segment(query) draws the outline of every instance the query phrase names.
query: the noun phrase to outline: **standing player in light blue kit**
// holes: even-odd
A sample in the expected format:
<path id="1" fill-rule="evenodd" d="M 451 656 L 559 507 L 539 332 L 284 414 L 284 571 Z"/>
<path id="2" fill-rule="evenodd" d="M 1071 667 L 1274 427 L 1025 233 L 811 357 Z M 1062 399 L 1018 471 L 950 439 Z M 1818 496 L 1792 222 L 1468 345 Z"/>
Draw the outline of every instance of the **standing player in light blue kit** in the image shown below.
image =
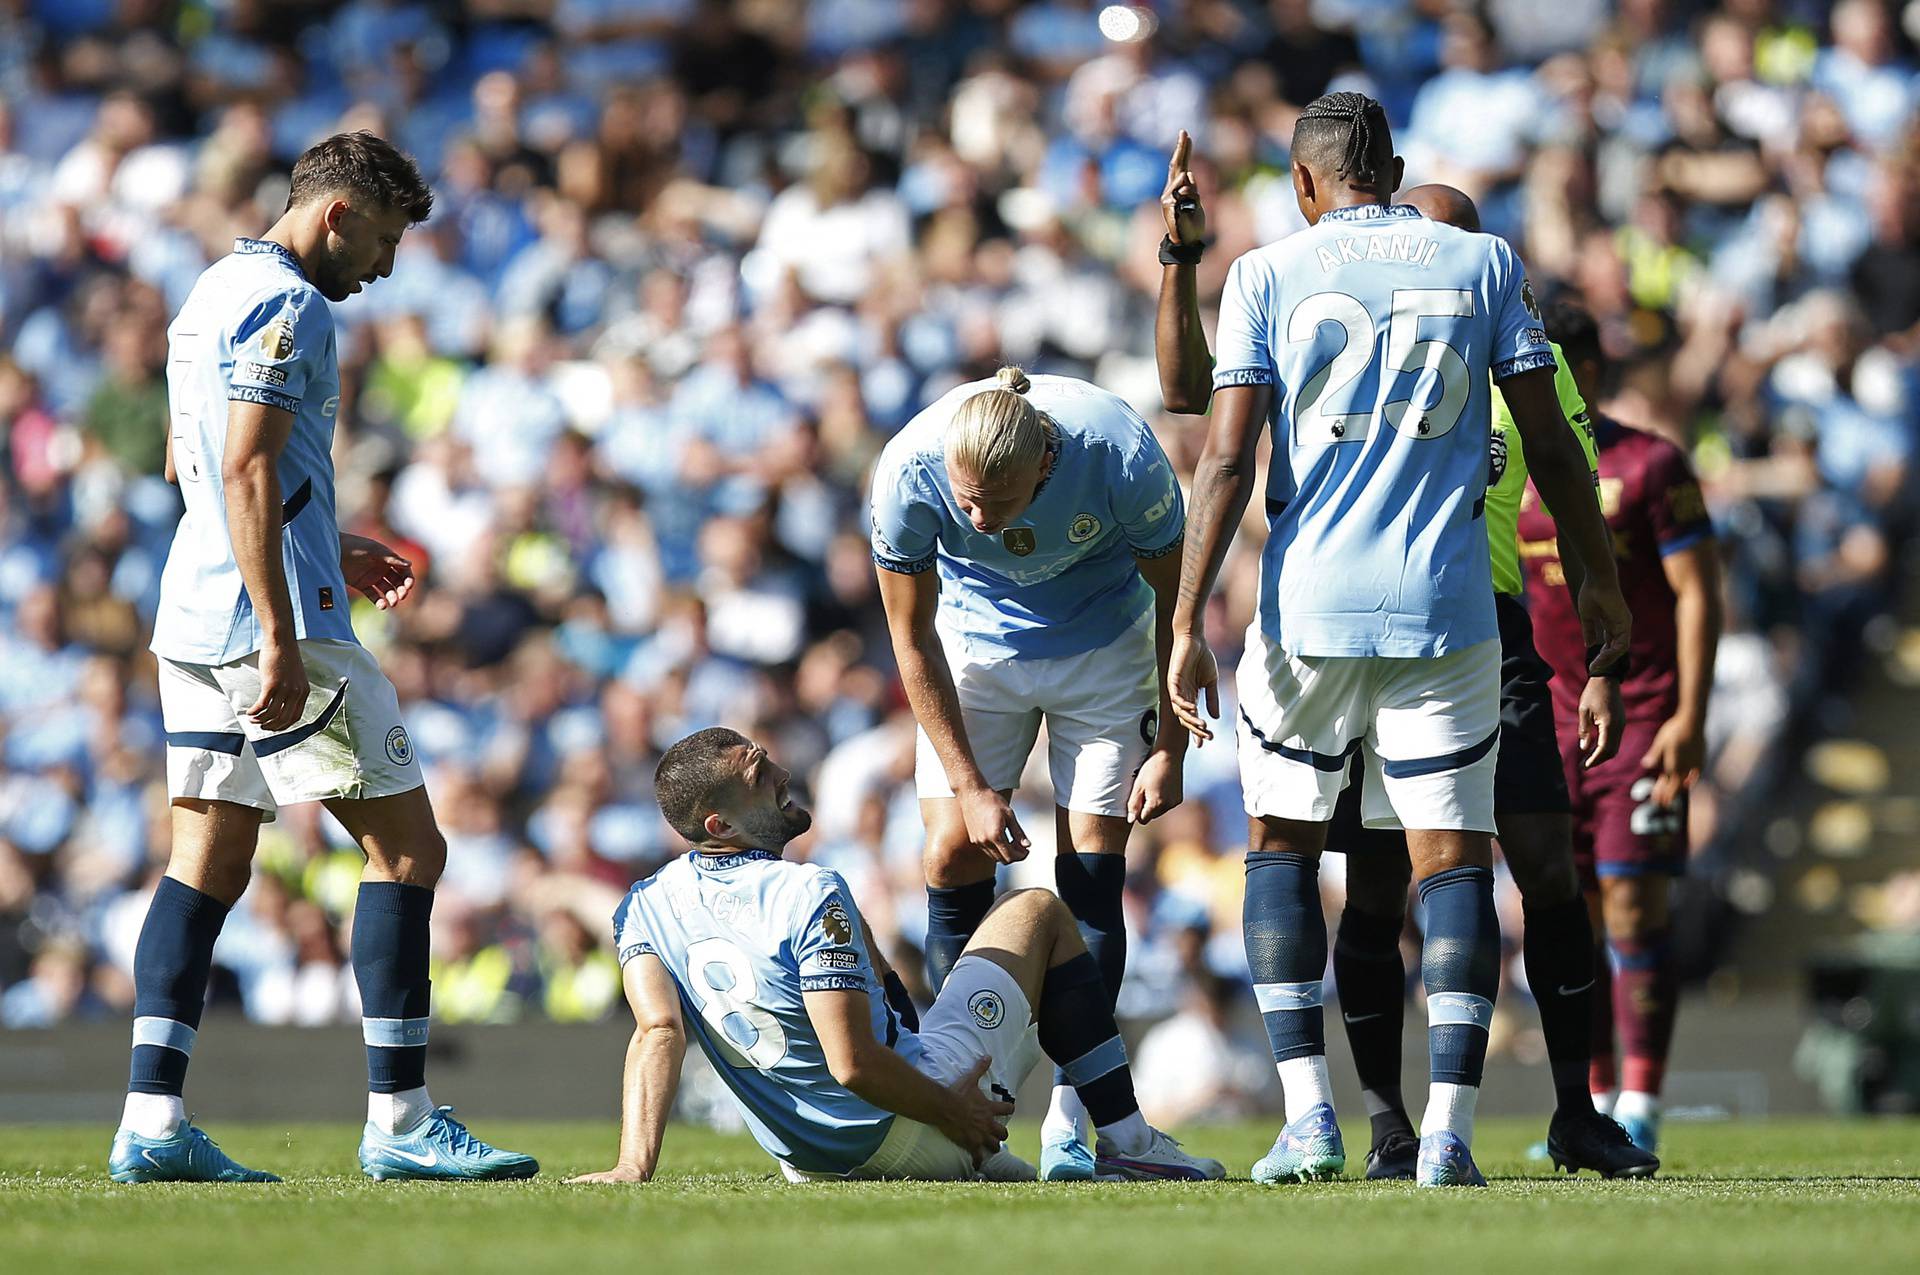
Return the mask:
<path id="1" fill-rule="evenodd" d="M 353 915 L 351 958 L 360 992 L 369 1081 L 368 1114 L 358 1159 L 372 1178 L 483 1179 L 531 1177 L 535 1160 L 485 1145 L 429 1098 L 424 1074 L 429 1022 L 429 916 L 446 853 L 391 683 L 356 639 L 349 618 L 349 587 L 385 607 L 400 603 L 412 588 L 411 566 L 378 543 L 338 531 L 331 449 L 340 388 L 330 306 L 389 273 L 403 232 L 429 215 L 433 198 L 412 161 L 380 138 L 364 132 L 332 136 L 295 163 L 286 211 L 262 239 L 244 239 L 202 274 L 169 330 L 169 478 L 180 483 L 185 506 L 164 571 L 155 635 L 172 807 L 172 853 L 136 946 L 132 1064 L 125 1110 L 109 1156 L 115 1181 L 277 1181 L 234 1162 L 187 1119 L 181 1093 L 207 990 L 213 947 L 230 909 L 247 887 L 260 824 L 283 804 L 321 800 L 368 856 Z"/>
<path id="2" fill-rule="evenodd" d="M 793 1181 L 852 1178 L 1032 1180 L 1034 1169 L 1002 1149 L 1014 1095 L 1038 1057 L 1032 1038 L 1071 1078 L 1111 1154 L 1103 1160 L 1104 1176 L 1141 1180 L 1220 1178 L 1220 1162 L 1193 1157 L 1142 1119 L 1103 978 L 1063 905 L 1043 890 L 1016 891 L 991 910 L 922 1023 L 884 962 L 843 878 L 828 868 L 783 859 L 785 845 L 810 827 L 811 815 L 788 796 L 789 776 L 762 749 L 734 731 L 711 727 L 675 743 L 655 773 L 661 813 L 693 850 L 632 887 L 614 917 L 615 940 L 636 1028 L 624 1064 L 621 1146 L 615 1168 L 574 1181 L 646 1182 L 655 1171 L 689 1033 L 715 1068 L 757 1140 Z"/>
<path id="3" fill-rule="evenodd" d="M 1027 375 L 1010 366 L 995 379 L 960 385 L 916 417 L 884 449 L 873 476 L 872 549 L 902 681 L 920 727 L 916 777 L 927 832 L 928 974 L 936 990 L 993 902 L 995 864 L 1023 859 L 1029 844 L 1010 807 L 1010 796 L 1045 720 L 1056 803 L 1056 884 L 1105 978 L 1112 1008 L 1125 968 L 1124 852 L 1132 821 L 1147 822 L 1180 802 L 1186 736 L 1167 710 L 1163 687 L 1185 514 L 1176 475 L 1149 426 L 1117 396 L 1071 377 Z M 1050 1180 L 1092 1178 L 1098 1154 L 1076 1092 L 1061 1074 L 1043 1128 L 1041 1173 Z"/>
<path id="4" fill-rule="evenodd" d="M 1469 1148 L 1499 966 L 1499 933 L 1492 893 L 1493 782 L 1499 735 L 1500 654 L 1484 514 L 1488 472 L 1491 379 L 1501 384 L 1542 494 L 1563 516 L 1562 533 L 1593 567 L 1580 602 L 1602 668 L 1626 649 L 1630 624 L 1582 455 L 1555 399 L 1553 357 L 1521 265 L 1505 241 L 1459 230 L 1389 202 L 1402 174 L 1381 106 L 1360 93 L 1332 93 L 1303 111 L 1292 142 L 1292 178 L 1309 229 L 1241 257 L 1230 270 L 1220 315 L 1212 424 L 1196 478 L 1170 665 L 1173 709 L 1202 741 L 1212 735 L 1196 701 L 1217 712 L 1217 672 L 1201 632 L 1203 609 L 1253 488 L 1259 431 L 1271 421 L 1274 432 L 1258 610 L 1238 673 L 1240 763 L 1250 827 L 1244 928 L 1253 981 L 1283 1085 L 1288 1124 L 1253 1174 L 1265 1183 L 1337 1176 L 1346 1159 L 1329 1097 L 1321 997 L 1328 944 L 1317 884 L 1318 859 L 1355 751 L 1367 767 L 1362 806 L 1369 827 L 1404 827 L 1425 914 L 1431 1088 L 1415 1175 L 1422 1186 L 1482 1185 Z"/>

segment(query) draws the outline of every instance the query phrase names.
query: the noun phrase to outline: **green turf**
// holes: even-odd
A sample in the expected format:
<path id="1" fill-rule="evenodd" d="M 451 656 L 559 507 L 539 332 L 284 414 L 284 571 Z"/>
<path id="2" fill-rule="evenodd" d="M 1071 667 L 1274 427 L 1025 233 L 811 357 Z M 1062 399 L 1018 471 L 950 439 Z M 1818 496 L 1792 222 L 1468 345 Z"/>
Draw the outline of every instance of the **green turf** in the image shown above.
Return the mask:
<path id="1" fill-rule="evenodd" d="M 663 1179 L 645 1188 L 566 1187 L 564 1175 L 606 1167 L 615 1145 L 611 1126 L 480 1122 L 482 1136 L 537 1155 L 546 1169 L 533 1183 L 467 1186 L 368 1183 L 354 1171 L 355 1128 L 212 1126 L 224 1147 L 243 1162 L 287 1174 L 288 1183 L 268 1187 L 116 1186 L 105 1178 L 106 1127 L 0 1126 L 0 1270 L 77 1272 L 442 1271 L 807 1272 L 1029 1272 L 1142 1270 L 1187 1275 L 1233 1270 L 1381 1269 L 1576 1272 L 1795 1270 L 1827 1275 L 1920 1268 L 1920 1122 L 1805 1122 L 1669 1126 L 1666 1175 L 1651 1184 L 1556 1180 L 1524 1156 L 1538 1123 L 1487 1122 L 1478 1139 L 1481 1165 L 1495 1181 L 1488 1191 L 1429 1192 L 1357 1181 L 1267 1189 L 1242 1181 L 1203 1185 L 783 1185 L 750 1140 L 676 1127 L 670 1134 Z M 1275 1132 L 1265 1124 L 1189 1131 L 1188 1144 L 1244 1173 Z M 1014 1148 L 1032 1155 L 1033 1132 L 1025 1129 Z M 1364 1126 L 1351 1121 L 1347 1133 L 1363 1146 Z"/>

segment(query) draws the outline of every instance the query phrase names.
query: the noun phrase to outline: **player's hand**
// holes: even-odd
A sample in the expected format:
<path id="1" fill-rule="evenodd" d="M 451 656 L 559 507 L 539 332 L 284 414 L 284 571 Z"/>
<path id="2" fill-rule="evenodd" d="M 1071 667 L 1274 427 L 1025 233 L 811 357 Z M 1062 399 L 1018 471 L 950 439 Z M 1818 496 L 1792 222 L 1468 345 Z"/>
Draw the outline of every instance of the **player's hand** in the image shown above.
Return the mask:
<path id="1" fill-rule="evenodd" d="M 1624 711 L 1618 679 L 1596 677 L 1588 679 L 1578 706 L 1579 747 L 1583 756 L 1583 768 L 1591 769 L 1604 763 L 1617 754 L 1623 733 Z"/>
<path id="2" fill-rule="evenodd" d="M 968 1072 L 948 1088 L 952 1097 L 947 1113 L 938 1126 L 942 1134 L 971 1155 L 976 1169 L 1005 1142 L 1008 1133 L 1007 1118 L 1014 1112 L 1014 1104 L 994 1097 L 982 1090 L 979 1084 L 990 1067 L 990 1059 L 982 1056 Z"/>
<path id="3" fill-rule="evenodd" d="M 1192 735 L 1197 747 L 1214 737 L 1212 728 L 1200 714 L 1200 700 L 1204 697 L 1207 716 L 1217 720 L 1219 716 L 1218 667 L 1215 658 L 1204 640 L 1187 633 L 1176 633 L 1170 651 L 1168 668 L 1169 700 L 1175 716 Z"/>
<path id="4" fill-rule="evenodd" d="M 378 542 L 366 537 L 341 533 L 341 567 L 346 584 L 366 597 L 382 610 L 397 607 L 412 591 L 415 581 L 412 564 L 404 557 Z"/>
<path id="5" fill-rule="evenodd" d="M 1706 744 L 1703 728 L 1677 714 L 1659 728 L 1649 749 L 1641 760 L 1642 768 L 1655 774 L 1654 801 L 1661 806 L 1672 806 L 1698 782 L 1705 760 Z"/>
<path id="6" fill-rule="evenodd" d="M 1127 807 L 1129 822 L 1143 825 L 1178 806 L 1183 799 L 1183 756 L 1171 750 L 1156 747 L 1147 757 L 1135 777 Z"/>
<path id="7" fill-rule="evenodd" d="M 1176 244 L 1192 244 L 1204 238 L 1206 223 L 1205 211 L 1199 200 L 1197 188 L 1188 166 L 1192 140 L 1185 130 L 1181 130 L 1170 160 L 1166 185 L 1160 200 L 1169 238 Z"/>
<path id="8" fill-rule="evenodd" d="M 567 1184 L 643 1184 L 651 1181 L 652 1172 L 635 1165 L 618 1164 L 610 1170 L 579 1175 L 566 1179 Z"/>
<path id="9" fill-rule="evenodd" d="M 1011 863 L 1024 860 L 1032 847 L 1008 800 L 995 790 L 984 788 L 959 798 L 960 808 L 970 843 L 998 863 Z"/>
<path id="10" fill-rule="evenodd" d="M 1589 665 L 1588 673 L 1603 673 L 1627 655 L 1631 641 L 1631 613 L 1617 585 L 1602 585 L 1589 576 L 1580 591 L 1578 605 L 1583 632 L 1590 647 L 1597 644 L 1601 649 Z"/>
<path id="11" fill-rule="evenodd" d="M 261 677 L 261 692 L 256 702 L 248 711 L 248 717 L 265 732 L 276 732 L 287 730 L 298 724 L 304 710 L 310 689 L 309 679 L 300 655 L 297 643 L 263 644 L 259 652 L 259 669 Z"/>

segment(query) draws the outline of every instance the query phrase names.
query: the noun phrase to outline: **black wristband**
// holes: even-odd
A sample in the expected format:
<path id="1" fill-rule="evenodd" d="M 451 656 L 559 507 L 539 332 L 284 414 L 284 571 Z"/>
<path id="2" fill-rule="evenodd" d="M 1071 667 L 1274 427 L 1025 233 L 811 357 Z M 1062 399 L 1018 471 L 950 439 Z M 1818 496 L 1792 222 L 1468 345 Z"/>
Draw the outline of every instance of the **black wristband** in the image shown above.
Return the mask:
<path id="1" fill-rule="evenodd" d="M 910 1031 L 919 1032 L 920 1022 L 918 1011 L 897 972 L 889 970 L 883 981 L 886 1000 L 902 1023 Z"/>
<path id="2" fill-rule="evenodd" d="M 1189 244 L 1176 243 L 1164 234 L 1159 246 L 1158 257 L 1162 265 L 1195 265 L 1199 263 L 1205 250 L 1205 240 Z"/>
<path id="3" fill-rule="evenodd" d="M 1588 646 L 1586 653 L 1587 666 L 1590 671 L 1590 676 L 1607 678 L 1615 680 L 1622 680 L 1628 676 L 1632 669 L 1630 652 L 1624 652 L 1608 667 L 1597 672 L 1592 672 L 1593 663 L 1602 653 L 1603 647 L 1599 645 Z"/>

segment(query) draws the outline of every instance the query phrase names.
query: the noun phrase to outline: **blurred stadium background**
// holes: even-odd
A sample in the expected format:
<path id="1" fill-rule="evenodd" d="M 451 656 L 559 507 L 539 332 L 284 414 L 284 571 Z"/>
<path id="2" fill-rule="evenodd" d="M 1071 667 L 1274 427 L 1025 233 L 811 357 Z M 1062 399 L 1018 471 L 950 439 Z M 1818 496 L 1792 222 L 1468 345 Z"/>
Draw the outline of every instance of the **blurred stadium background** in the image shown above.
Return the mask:
<path id="1" fill-rule="evenodd" d="M 945 388 L 1007 362 L 1092 378 L 1146 411 L 1182 465 L 1199 450 L 1197 423 L 1161 412 L 1150 347 L 1161 185 L 1175 132 L 1192 130 L 1215 242 L 1200 273 L 1209 306 L 1234 255 L 1299 226 L 1284 162 L 1297 109 L 1329 87 L 1360 87 L 1387 103 L 1410 180 L 1456 183 L 1523 252 L 1538 290 L 1582 297 L 1626 372 L 1609 412 L 1685 443 L 1702 471 L 1729 560 L 1729 607 L 1678 931 L 1694 993 L 1681 1022 L 1673 1100 L 1713 1109 L 1920 1107 L 1920 640 L 1910 587 L 1920 407 L 1920 1 L 1163 0 L 1133 7 L 1057 0 L 0 0 L 0 750 L 0 1118 L 107 1117 L 118 1103 L 134 941 L 168 843 L 160 722 L 146 640 L 178 500 L 163 480 L 165 326 L 201 268 L 279 213 L 291 160 L 328 132 L 371 127 L 412 150 L 436 186 L 436 214 L 406 238 L 391 280 L 340 306 L 342 523 L 411 553 L 425 587 L 399 614 L 355 617 L 399 689 L 452 850 L 434 927 L 436 1047 L 492 1074 L 508 1111 L 522 1079 L 589 1036 L 546 1024 L 606 1023 L 583 1092 L 542 1099 L 612 1111 L 621 1004 L 606 922 L 619 890 L 678 850 L 648 798 L 659 748 L 715 720 L 747 728 L 806 780 L 818 821 L 802 852 L 845 872 L 898 963 L 911 971 L 924 927 L 910 717 L 895 681 L 863 534 L 865 471 L 888 435 Z M 1186 806 L 1135 838 L 1129 865 L 1130 968 L 1121 1011 L 1145 1032 L 1140 1087 L 1162 1123 L 1267 1109 L 1275 1081 L 1246 1001 L 1238 922 L 1244 823 L 1229 749 L 1192 753 Z M 291 808 L 266 832 L 253 885 L 222 936 L 202 1093 L 290 1081 L 262 1058 L 354 1061 L 358 1038 L 358 1006 L 343 956 L 359 856 L 318 808 Z M 1542 1052 L 1514 947 L 1495 1051 L 1516 1069 Z M 1210 621 L 1225 664 L 1247 619 L 1255 565 L 1244 540 Z M 1046 844 L 1015 878 L 1051 881 Z M 1546 1101 L 1539 1077 L 1515 1082 L 1522 1108 Z"/>

